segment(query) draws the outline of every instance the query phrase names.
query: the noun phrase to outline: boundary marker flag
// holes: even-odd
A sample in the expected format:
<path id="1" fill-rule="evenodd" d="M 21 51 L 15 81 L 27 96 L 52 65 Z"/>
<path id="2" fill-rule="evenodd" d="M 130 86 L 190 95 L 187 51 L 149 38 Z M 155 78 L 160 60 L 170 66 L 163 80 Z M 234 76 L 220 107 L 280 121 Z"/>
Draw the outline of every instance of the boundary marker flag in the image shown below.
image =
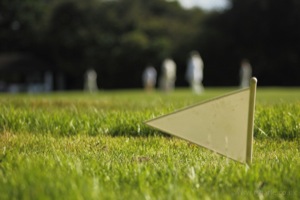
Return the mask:
<path id="1" fill-rule="evenodd" d="M 144 122 L 148 125 L 167 133 L 186 140 L 206 148 L 237 161 L 250 165 L 252 161 L 252 148 L 255 104 L 257 79 L 253 77 L 250 82 L 250 87 L 248 88 L 239 90 L 229 94 L 206 101 L 200 103 L 151 120 Z"/>

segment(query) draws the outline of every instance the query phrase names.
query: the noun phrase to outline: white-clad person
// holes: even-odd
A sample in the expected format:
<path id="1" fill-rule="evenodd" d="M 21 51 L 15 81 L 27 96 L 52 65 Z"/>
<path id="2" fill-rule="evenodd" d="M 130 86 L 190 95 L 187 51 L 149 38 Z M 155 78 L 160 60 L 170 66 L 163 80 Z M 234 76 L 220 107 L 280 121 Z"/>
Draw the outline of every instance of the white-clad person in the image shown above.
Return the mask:
<path id="1" fill-rule="evenodd" d="M 252 74 L 252 68 L 248 60 L 247 59 L 243 59 L 241 62 L 240 73 L 240 87 L 242 88 L 249 87 L 250 85 L 250 81 Z"/>
<path id="2" fill-rule="evenodd" d="M 147 66 L 144 71 L 142 77 L 144 88 L 147 91 L 152 91 L 155 87 L 157 78 L 157 74 L 156 69 L 152 66 Z"/>
<path id="3" fill-rule="evenodd" d="M 97 81 L 97 74 L 95 70 L 93 69 L 89 69 L 85 74 L 85 83 L 84 87 L 85 91 L 87 91 L 92 93 L 97 91 L 98 90 Z"/>
<path id="4" fill-rule="evenodd" d="M 200 55 L 197 51 L 192 51 L 188 60 L 186 74 L 186 80 L 189 82 L 190 86 L 192 89 L 196 94 L 200 94 L 204 89 L 202 82 L 203 80 L 203 70 L 204 66 L 203 61 Z"/>
<path id="5" fill-rule="evenodd" d="M 161 74 L 159 83 L 160 87 L 161 90 L 165 92 L 169 92 L 173 90 L 174 90 L 175 86 L 176 76 L 176 64 L 171 58 L 167 58 L 163 61 L 162 65 Z"/>

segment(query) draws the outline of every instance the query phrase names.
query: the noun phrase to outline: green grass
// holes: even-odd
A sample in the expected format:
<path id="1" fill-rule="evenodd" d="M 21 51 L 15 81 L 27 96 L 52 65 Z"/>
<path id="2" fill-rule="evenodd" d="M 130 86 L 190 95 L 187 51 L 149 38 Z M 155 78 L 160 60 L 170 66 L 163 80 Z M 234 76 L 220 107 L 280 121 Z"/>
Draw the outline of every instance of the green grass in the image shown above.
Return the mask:
<path id="1" fill-rule="evenodd" d="M 202 148 L 145 126 L 143 121 L 210 98 L 224 94 L 237 88 L 209 88 L 203 95 L 195 96 L 188 90 L 180 89 L 168 95 L 157 93 L 147 94 L 140 90 L 120 91 L 103 91 L 93 95 L 78 92 L 35 95 L 0 95 L 0 199 L 300 199 L 300 193 L 300 88 L 258 88 L 255 119 L 253 163 L 250 167 L 233 161 Z"/>

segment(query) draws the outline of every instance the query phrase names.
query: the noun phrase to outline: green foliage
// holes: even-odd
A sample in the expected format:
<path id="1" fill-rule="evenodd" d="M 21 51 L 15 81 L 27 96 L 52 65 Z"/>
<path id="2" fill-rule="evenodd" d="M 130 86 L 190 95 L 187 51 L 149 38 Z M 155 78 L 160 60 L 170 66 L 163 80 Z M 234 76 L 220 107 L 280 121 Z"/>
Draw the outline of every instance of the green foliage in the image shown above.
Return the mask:
<path id="1" fill-rule="evenodd" d="M 58 71 L 62 71 L 67 76 L 67 87 L 73 89 L 82 88 L 83 79 L 82 74 L 88 68 L 95 68 L 99 75 L 99 85 L 103 88 L 135 88 L 141 86 L 141 74 L 146 65 L 151 64 L 159 69 L 163 59 L 168 56 L 173 57 L 178 67 L 177 85 L 185 85 L 184 74 L 188 55 L 191 50 L 198 50 L 202 56 L 204 61 L 205 85 L 237 85 L 239 81 L 238 71 L 241 59 L 248 58 L 253 66 L 253 74 L 261 79 L 260 85 L 299 85 L 299 79 L 296 75 L 300 73 L 299 48 L 300 23 L 299 4 L 297 0 L 246 0 L 242 1 L 234 0 L 229 0 L 231 6 L 223 11 L 205 12 L 200 9 L 183 9 L 177 1 L 157 0 L 146 1 L 142 0 L 119 0 L 115 1 L 97 0 L 1 0 L 0 5 L 0 52 L 22 52 L 31 53 L 51 63 Z"/>
<path id="2" fill-rule="evenodd" d="M 36 0 L 2 0 L 0 3 L 0 37 L 1 43 L 0 52 L 7 51 L 24 51 L 35 52 L 42 40 L 45 33 L 45 26 L 48 15 L 49 16 L 47 4 L 45 2 Z"/>
<path id="3" fill-rule="evenodd" d="M 102 88 L 123 87 L 136 87 L 141 86 L 141 75 L 145 65 L 152 64 L 158 69 L 166 56 L 175 56 L 179 67 L 185 68 L 186 60 L 189 51 L 196 47 L 190 46 L 199 31 L 198 25 L 203 14 L 202 10 L 193 11 L 185 10 L 176 2 L 169 2 L 162 0 L 154 0 L 147 2 L 139 0 L 106 1 L 90 0 L 86 1 L 76 0 L 62 0 L 48 1 L 26 0 L 22 1 L 13 0 L 11 1 L 1 1 L 0 6 L 1 11 L 0 22 L 0 40 L 5 42 L 0 46 L 0 52 L 13 51 L 23 51 L 30 52 L 48 60 L 67 76 L 68 85 L 72 88 L 82 88 L 82 75 L 85 70 L 92 67 L 100 74 Z M 20 29 L 14 30 L 10 27 L 15 23 L 20 24 Z M 178 81 L 184 81 L 179 77 Z"/>
<path id="4" fill-rule="evenodd" d="M 164 199 L 300 199 L 300 188 L 298 182 L 300 178 L 299 113 L 300 112 L 298 90 L 262 89 L 258 91 L 256 112 L 253 162 L 251 166 L 242 165 L 187 142 L 173 137 L 167 137 L 162 133 L 143 125 L 143 121 L 209 98 L 218 96 L 232 89 L 207 89 L 203 95 L 197 96 L 186 90 L 178 90 L 168 95 L 157 93 L 146 94 L 141 91 L 126 91 L 100 92 L 93 95 L 81 93 L 65 93 L 34 95 L 0 95 L 0 199 Z"/>
<path id="5" fill-rule="evenodd" d="M 231 7 L 221 13 L 214 13 L 207 17 L 203 25 L 203 31 L 197 41 L 204 50 L 204 56 L 206 59 L 206 66 L 210 66 L 206 74 L 210 77 L 217 75 L 216 71 L 227 71 L 226 77 L 223 80 L 224 74 L 220 73 L 220 77 L 208 80 L 207 84 L 216 84 L 216 85 L 229 83 L 234 84 L 238 84 L 238 72 L 240 65 L 240 61 L 244 58 L 248 58 L 253 66 L 253 73 L 261 79 L 260 85 L 299 85 L 297 75 L 300 71 L 299 49 L 300 43 L 299 36 L 300 28 L 296 25 L 300 23 L 300 15 L 298 11 L 300 7 L 298 0 L 265 0 L 261 1 L 257 0 L 230 0 Z"/>

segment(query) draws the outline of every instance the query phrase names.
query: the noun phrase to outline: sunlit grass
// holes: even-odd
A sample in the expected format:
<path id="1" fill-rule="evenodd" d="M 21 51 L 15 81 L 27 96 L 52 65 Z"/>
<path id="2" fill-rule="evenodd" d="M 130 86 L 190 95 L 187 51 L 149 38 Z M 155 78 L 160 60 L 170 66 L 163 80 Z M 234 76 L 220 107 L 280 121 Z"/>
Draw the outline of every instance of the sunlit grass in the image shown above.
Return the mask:
<path id="1" fill-rule="evenodd" d="M 141 91 L 103 91 L 93 95 L 78 92 L 35 95 L 0 95 L 0 199 L 206 199 L 300 199 L 299 171 L 300 165 L 300 94 L 298 89 L 258 89 L 255 119 L 255 131 L 253 163 L 250 167 L 233 161 L 187 142 L 167 135 L 144 125 L 144 121 L 206 99 L 218 96 L 237 88 L 222 89 L 212 88 L 206 90 L 204 94 L 199 96 L 193 95 L 189 90 L 181 89 L 168 95 L 157 93 L 148 94 Z"/>

